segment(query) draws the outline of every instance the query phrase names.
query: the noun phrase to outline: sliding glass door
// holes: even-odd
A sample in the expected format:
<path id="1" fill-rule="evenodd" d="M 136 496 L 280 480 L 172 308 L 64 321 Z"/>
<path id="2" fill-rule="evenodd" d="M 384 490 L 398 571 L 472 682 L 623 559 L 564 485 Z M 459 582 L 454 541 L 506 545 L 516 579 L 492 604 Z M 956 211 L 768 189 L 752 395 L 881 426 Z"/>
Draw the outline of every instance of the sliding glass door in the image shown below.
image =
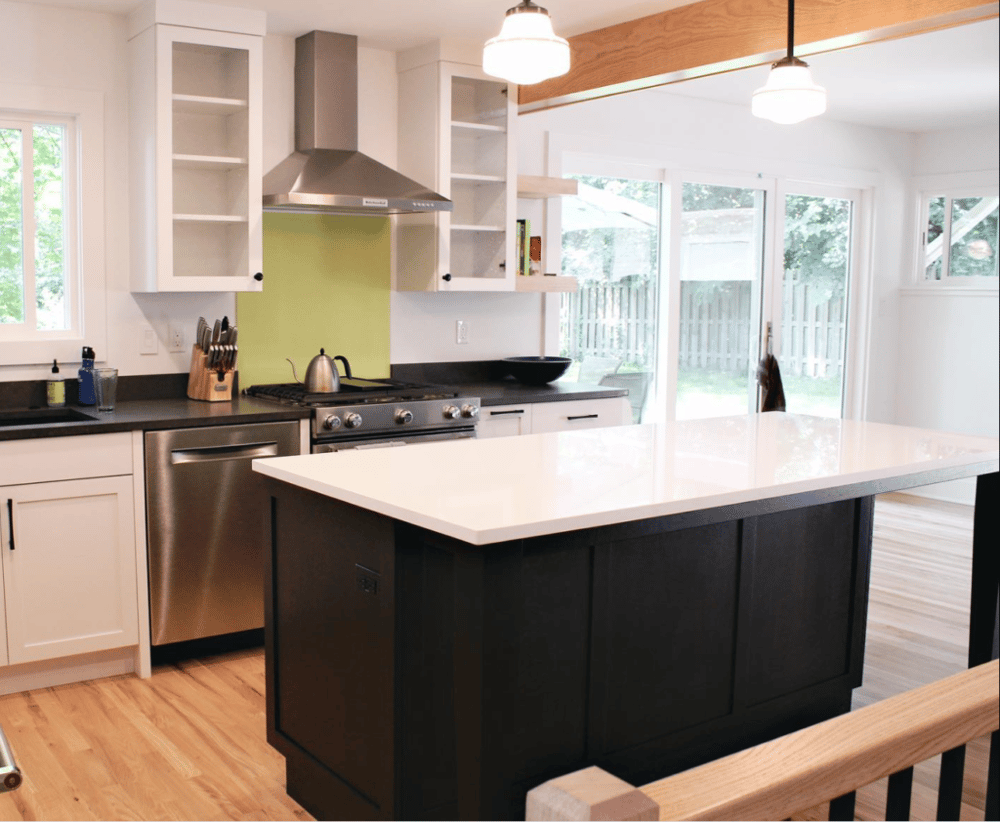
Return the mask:
<path id="1" fill-rule="evenodd" d="M 559 319 L 560 353 L 575 361 L 564 379 L 629 388 L 635 422 L 748 414 L 759 409 L 758 364 L 769 349 L 778 359 L 788 412 L 842 417 L 847 401 L 852 280 L 856 272 L 856 232 L 861 191 L 745 175 L 651 171 L 651 179 L 577 175 L 579 195 L 562 203 L 562 272 L 577 277 L 580 291 L 561 297 Z"/>
<path id="2" fill-rule="evenodd" d="M 754 374 L 760 349 L 760 333 L 769 201 L 773 190 L 765 186 L 732 186 L 686 180 L 681 183 L 679 224 L 672 235 L 679 238 L 679 290 L 677 294 L 677 337 L 675 418 L 680 419 L 703 418 L 747 413 L 755 409 L 757 392 Z"/>
<path id="3" fill-rule="evenodd" d="M 780 365 L 789 410 L 801 413 L 838 417 L 842 415 L 845 404 L 845 385 L 851 282 L 853 269 L 855 222 L 859 191 L 800 185 L 790 187 L 784 198 L 784 261 L 781 287 L 776 294 L 780 301 L 774 312 L 780 319 Z"/>
<path id="4" fill-rule="evenodd" d="M 656 181 L 579 175 L 577 196 L 566 200 L 562 209 L 562 273 L 577 277 L 578 292 L 563 295 L 560 308 L 560 354 L 575 360 L 564 378 L 584 383 L 627 388 L 635 422 L 646 421 L 643 416 L 647 398 L 651 395 L 658 346 L 657 311 L 660 268 L 661 183 Z"/>

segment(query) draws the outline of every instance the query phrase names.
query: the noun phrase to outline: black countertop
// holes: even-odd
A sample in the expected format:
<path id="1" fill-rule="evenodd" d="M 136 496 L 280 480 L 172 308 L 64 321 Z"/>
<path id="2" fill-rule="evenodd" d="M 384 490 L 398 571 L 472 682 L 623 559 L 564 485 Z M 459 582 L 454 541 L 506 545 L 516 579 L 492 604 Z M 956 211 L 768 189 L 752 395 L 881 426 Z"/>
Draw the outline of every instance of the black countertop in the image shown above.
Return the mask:
<path id="1" fill-rule="evenodd" d="M 217 425 L 295 420 L 310 417 L 310 410 L 246 397 L 238 397 L 230 401 L 206 402 L 180 398 L 144 400 L 130 400 L 117 403 L 114 411 L 100 412 L 93 406 L 69 406 L 97 419 L 23 426 L 0 426 L 0 441 L 143 430 L 172 429 Z"/>
<path id="2" fill-rule="evenodd" d="M 33 425 L 0 426 L 0 441 L 129 431 L 166 429 L 303 419 L 311 417 L 311 410 L 242 396 L 224 402 L 204 402 L 185 398 L 187 374 L 172 374 L 119 378 L 119 400 L 114 411 L 100 412 L 93 406 L 76 406 L 75 381 L 67 380 L 67 405 L 96 419 Z M 393 379 L 447 386 L 465 395 L 479 397 L 483 406 L 495 406 L 622 397 L 629 395 L 626 389 L 569 382 L 557 382 L 540 386 L 525 385 L 503 374 L 502 366 L 492 360 L 467 363 L 436 363 L 392 365 Z M 44 407 L 44 380 L 19 383 L 3 383 L 0 409 L 18 409 Z"/>
<path id="3" fill-rule="evenodd" d="M 572 382 L 555 383 L 539 386 L 526 385 L 510 379 L 496 381 L 457 383 L 448 383 L 449 387 L 453 388 L 465 395 L 480 397 L 482 407 L 519 404 L 598 399 L 628 396 L 627 389 L 606 387 Z"/>
<path id="4" fill-rule="evenodd" d="M 513 405 L 517 404 L 599 399 L 628 396 L 628 389 L 571 382 L 555 382 L 540 386 L 527 385 L 507 376 L 502 363 L 498 361 L 471 361 L 469 362 L 395 364 L 391 366 L 391 377 L 402 381 L 447 386 L 469 396 L 478 396 L 483 406 Z"/>

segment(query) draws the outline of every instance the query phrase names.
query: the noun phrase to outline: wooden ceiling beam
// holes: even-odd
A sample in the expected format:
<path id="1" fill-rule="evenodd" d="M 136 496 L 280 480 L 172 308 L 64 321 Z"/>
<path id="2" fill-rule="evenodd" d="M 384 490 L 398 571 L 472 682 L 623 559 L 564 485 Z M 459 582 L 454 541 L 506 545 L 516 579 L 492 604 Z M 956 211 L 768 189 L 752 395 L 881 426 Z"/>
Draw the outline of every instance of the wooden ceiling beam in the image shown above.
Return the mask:
<path id="1" fill-rule="evenodd" d="M 787 43 L 787 0 L 703 0 L 663 12 L 568 38 L 571 48 L 571 71 L 566 75 L 519 89 L 519 112 L 524 113 L 773 62 L 785 54 Z M 795 55 L 801 57 L 997 17 L 1000 3 L 975 0 L 799 0 L 795 12 Z"/>

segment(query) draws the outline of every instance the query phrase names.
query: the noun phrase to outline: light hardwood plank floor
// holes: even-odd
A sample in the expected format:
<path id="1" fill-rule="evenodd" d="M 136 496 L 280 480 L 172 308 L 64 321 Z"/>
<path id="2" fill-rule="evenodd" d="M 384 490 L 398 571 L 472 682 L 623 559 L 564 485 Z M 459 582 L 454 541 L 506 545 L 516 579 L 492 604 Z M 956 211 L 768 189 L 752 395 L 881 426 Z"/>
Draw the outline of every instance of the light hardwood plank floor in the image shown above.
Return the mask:
<path id="1" fill-rule="evenodd" d="M 284 793 L 284 759 L 265 743 L 263 652 L 251 650 L 156 667 L 149 681 L 126 676 L 0 697 L 0 719 L 27 779 L 19 791 L 0 795 L 0 820 L 73 819 L 310 819 L 309 815 Z M 968 625 L 967 610 L 972 523 L 972 509 L 900 495 L 885 495 L 877 500 L 864 685 L 855 692 L 855 708 L 963 669 Z M 969 752 L 962 819 L 983 819 L 986 762 L 984 745 L 977 745 Z M 933 760 L 915 773 L 913 819 L 933 819 L 937 766 Z M 884 783 L 859 791 L 858 819 L 878 818 L 884 811 Z M 821 818 L 825 809 L 817 809 L 802 818 Z"/>

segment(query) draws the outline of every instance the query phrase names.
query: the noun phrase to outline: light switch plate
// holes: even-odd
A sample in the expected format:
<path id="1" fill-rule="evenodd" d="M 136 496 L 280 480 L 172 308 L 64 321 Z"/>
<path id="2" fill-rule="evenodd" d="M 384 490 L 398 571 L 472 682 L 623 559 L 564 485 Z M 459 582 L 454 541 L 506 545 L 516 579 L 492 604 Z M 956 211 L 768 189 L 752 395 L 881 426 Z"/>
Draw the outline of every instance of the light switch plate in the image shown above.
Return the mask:
<path id="1" fill-rule="evenodd" d="M 158 348 L 158 342 L 155 330 L 150 324 L 141 324 L 139 330 L 139 353 L 142 355 L 156 355 Z"/>

